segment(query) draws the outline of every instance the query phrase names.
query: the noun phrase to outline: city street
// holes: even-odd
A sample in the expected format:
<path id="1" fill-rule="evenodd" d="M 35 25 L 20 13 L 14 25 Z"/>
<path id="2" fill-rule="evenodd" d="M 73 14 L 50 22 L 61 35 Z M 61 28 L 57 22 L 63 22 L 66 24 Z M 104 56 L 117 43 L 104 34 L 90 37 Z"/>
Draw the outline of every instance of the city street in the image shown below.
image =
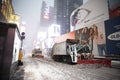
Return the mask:
<path id="1" fill-rule="evenodd" d="M 14 80 L 119 80 L 120 78 L 120 69 L 109 67 L 104 67 L 100 65 L 96 64 L 92 65 L 93 64 L 80 64 L 72 65 L 64 63 L 56 62 L 50 59 L 34 58 L 33 59 L 30 55 L 29 57 L 24 58 L 24 65 L 19 67 L 19 68 L 14 75 L 15 76 L 11 79 Z M 119 62 L 118 64 L 120 64 Z"/>
<path id="2" fill-rule="evenodd" d="M 0 80 L 120 80 L 120 0 L 0 0 Z"/>

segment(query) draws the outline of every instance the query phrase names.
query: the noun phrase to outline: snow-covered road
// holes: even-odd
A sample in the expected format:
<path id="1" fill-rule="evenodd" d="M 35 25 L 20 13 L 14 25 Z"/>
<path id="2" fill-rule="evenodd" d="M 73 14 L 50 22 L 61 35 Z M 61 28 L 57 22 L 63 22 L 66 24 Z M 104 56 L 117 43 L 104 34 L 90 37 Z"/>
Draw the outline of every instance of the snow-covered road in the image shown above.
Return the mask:
<path id="1" fill-rule="evenodd" d="M 45 59 L 41 59 L 29 57 L 25 57 L 27 58 L 24 58 L 24 65 L 19 67 L 19 68 L 14 75 L 15 76 L 11 79 L 14 80 L 120 80 L 120 69 L 111 68 L 107 67 L 102 67 L 101 65 L 97 65 L 87 64 L 89 65 L 84 64 L 80 64 L 72 65 L 64 63 L 56 62 L 50 59 L 51 60 Z"/>

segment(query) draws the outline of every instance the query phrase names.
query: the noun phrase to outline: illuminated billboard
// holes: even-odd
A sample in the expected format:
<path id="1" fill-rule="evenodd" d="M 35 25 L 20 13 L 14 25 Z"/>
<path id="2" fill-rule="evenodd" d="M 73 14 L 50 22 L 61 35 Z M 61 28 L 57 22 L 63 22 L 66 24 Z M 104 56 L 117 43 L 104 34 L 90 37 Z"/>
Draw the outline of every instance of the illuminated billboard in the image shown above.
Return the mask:
<path id="1" fill-rule="evenodd" d="M 70 31 L 72 31 L 82 28 L 86 26 L 91 25 L 95 23 L 98 23 L 106 20 L 109 19 L 108 7 L 108 3 L 107 0 L 89 0 L 87 3 L 79 7 L 72 12 L 70 19 L 71 26 L 70 27 Z"/>

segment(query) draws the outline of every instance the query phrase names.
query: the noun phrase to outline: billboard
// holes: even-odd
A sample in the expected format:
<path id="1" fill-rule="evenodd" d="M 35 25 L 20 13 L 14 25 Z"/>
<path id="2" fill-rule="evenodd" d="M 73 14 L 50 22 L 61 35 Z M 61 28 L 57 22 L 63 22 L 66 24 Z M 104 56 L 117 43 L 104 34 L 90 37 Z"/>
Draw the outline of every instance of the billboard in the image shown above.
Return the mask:
<path id="1" fill-rule="evenodd" d="M 90 50 L 86 52 L 91 53 L 95 55 L 96 56 L 105 56 L 106 54 L 106 44 L 105 29 L 104 22 L 99 22 L 101 23 L 98 23 L 86 26 L 86 27 L 76 30 L 75 31 L 75 39 L 79 40 L 79 42 L 80 46 L 79 44 L 80 48 L 82 46 L 86 46 L 87 45 L 89 49 Z"/>
<path id="2" fill-rule="evenodd" d="M 82 28 L 86 26 L 92 25 L 92 24 L 101 22 L 106 20 L 109 19 L 108 6 L 108 1 L 106 0 L 89 0 L 87 3 L 79 7 L 73 11 L 70 17 L 70 21 L 71 25 L 70 23 L 71 27 L 70 25 L 70 31 L 72 31 Z"/>
<path id="3" fill-rule="evenodd" d="M 106 45 L 107 52 L 107 55 L 110 56 L 118 56 L 119 55 L 120 57 L 120 16 L 106 21 L 105 20 L 105 25 L 106 39 L 106 43 L 107 47 Z"/>

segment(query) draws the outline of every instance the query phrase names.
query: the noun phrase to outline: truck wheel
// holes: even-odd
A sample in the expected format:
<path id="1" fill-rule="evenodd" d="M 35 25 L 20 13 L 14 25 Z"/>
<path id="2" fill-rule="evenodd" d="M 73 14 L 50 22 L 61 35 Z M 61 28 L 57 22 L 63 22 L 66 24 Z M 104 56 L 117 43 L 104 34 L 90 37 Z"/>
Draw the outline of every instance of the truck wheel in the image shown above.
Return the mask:
<path id="1" fill-rule="evenodd" d="M 72 63 L 72 60 L 70 56 L 68 56 L 67 59 L 67 63 L 70 64 Z"/>
<path id="2" fill-rule="evenodd" d="M 63 62 L 65 62 L 66 64 L 67 60 L 66 56 L 63 56 L 62 58 Z"/>

